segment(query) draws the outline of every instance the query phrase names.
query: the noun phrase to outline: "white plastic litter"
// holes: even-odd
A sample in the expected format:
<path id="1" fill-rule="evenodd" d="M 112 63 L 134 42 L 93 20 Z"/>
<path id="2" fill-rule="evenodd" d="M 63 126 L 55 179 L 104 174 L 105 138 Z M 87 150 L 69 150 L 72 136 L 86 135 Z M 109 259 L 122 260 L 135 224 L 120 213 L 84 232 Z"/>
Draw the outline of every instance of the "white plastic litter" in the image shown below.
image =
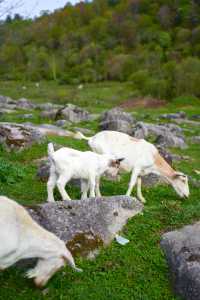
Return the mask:
<path id="1" fill-rule="evenodd" d="M 130 242 L 129 241 L 129 240 L 117 234 L 116 234 L 115 238 L 117 242 L 121 245 L 125 245 Z"/>

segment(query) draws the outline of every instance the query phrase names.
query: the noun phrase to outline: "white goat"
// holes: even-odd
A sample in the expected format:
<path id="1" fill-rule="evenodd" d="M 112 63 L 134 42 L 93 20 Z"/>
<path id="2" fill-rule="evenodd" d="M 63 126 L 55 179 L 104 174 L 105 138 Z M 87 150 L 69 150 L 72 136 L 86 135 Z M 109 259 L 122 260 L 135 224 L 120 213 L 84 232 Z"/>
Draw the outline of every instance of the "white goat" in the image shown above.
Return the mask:
<path id="1" fill-rule="evenodd" d="M 177 172 L 162 158 L 157 149 L 154 145 L 142 139 L 137 139 L 123 133 L 115 131 L 103 131 L 98 133 L 92 137 L 85 137 L 82 133 L 78 132 L 73 136 L 78 139 L 83 139 L 87 140 L 89 145 L 93 151 L 97 153 L 104 154 L 109 154 L 114 155 L 120 157 L 125 157 L 121 165 L 121 169 L 128 172 L 132 172 L 131 179 L 129 183 L 129 187 L 126 194 L 130 197 L 133 187 L 137 182 L 137 196 L 142 202 L 146 202 L 144 198 L 141 191 L 141 176 L 152 173 L 154 173 L 162 177 L 167 183 L 171 184 L 177 193 L 181 197 L 189 197 L 189 192 L 188 179 L 186 175 L 180 172 Z"/>
<path id="2" fill-rule="evenodd" d="M 35 268 L 29 270 L 26 274 L 28 278 L 34 278 L 35 284 L 39 287 L 43 287 L 56 271 L 57 271 L 67 263 L 73 268 L 78 271 L 82 271 L 80 269 L 76 268 L 73 257 L 65 245 L 66 244 L 53 234 L 44 229 L 33 220 L 25 209 L 14 201 L 4 196 L 0 196 L 0 242 L 1 240 L 0 249 L 0 270 L 4 270 L 18 261 L 22 259 L 33 258 L 37 258 L 39 259 Z"/>
<path id="3" fill-rule="evenodd" d="M 100 196 L 100 191 L 99 187 L 100 183 L 100 178 L 102 174 L 107 173 L 113 177 L 114 177 L 118 174 L 120 163 L 123 159 L 115 159 L 115 155 L 99 154 L 89 151 L 82 152 L 74 149 L 64 147 L 55 152 L 51 142 L 48 146 L 48 153 L 51 164 L 50 169 L 50 176 L 47 185 L 48 198 L 47 199 L 48 202 L 55 202 L 53 192 L 56 184 L 61 195 L 63 200 L 71 200 L 68 194 L 65 189 L 66 184 L 72 179 L 81 179 L 81 183 L 82 199 L 87 198 L 88 191 L 90 188 L 90 197 Z"/>

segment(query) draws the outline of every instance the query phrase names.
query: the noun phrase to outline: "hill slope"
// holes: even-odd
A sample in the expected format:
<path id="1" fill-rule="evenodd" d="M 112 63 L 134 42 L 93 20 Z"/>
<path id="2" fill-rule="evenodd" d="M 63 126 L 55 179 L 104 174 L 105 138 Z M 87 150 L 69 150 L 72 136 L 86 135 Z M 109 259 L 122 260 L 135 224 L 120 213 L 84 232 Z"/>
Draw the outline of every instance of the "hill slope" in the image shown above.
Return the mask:
<path id="1" fill-rule="evenodd" d="M 200 37 L 200 1 L 196 1 L 130 0 L 94 0 L 90 2 L 82 2 L 74 6 L 68 4 L 62 9 L 56 11 L 52 14 L 47 14 L 35 20 L 22 20 L 19 15 L 12 20 L 9 16 L 6 21 L 0 25 L 0 75 L 1 79 L 28 80 L 54 79 L 62 83 L 94 82 L 106 80 L 132 81 L 135 89 L 141 94 L 169 98 L 185 94 L 199 95 L 200 49 L 199 45 Z"/>

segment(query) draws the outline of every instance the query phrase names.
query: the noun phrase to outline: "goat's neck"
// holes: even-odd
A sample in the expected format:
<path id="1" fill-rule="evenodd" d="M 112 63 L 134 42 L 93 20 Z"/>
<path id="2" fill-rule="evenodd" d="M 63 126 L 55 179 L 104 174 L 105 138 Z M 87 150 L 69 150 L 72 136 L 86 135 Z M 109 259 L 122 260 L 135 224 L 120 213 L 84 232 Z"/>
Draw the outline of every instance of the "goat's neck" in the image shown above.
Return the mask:
<path id="1" fill-rule="evenodd" d="M 175 174 L 175 171 L 166 161 L 159 153 L 156 153 L 155 158 L 155 167 L 159 174 L 169 182 L 172 182 L 173 178 Z"/>

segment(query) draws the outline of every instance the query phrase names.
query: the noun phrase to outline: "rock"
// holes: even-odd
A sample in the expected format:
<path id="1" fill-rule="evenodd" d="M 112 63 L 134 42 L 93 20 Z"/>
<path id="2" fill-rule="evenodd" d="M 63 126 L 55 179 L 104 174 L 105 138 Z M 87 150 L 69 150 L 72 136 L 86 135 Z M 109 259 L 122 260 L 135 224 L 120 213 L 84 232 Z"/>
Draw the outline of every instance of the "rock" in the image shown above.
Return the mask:
<path id="1" fill-rule="evenodd" d="M 61 127 L 70 126 L 71 124 L 72 123 L 65 120 L 57 120 L 55 124 L 56 126 Z"/>
<path id="2" fill-rule="evenodd" d="M 200 136 L 194 136 L 190 138 L 190 142 L 193 143 L 195 143 L 200 144 Z"/>
<path id="3" fill-rule="evenodd" d="M 0 109 L 0 113 L 1 115 L 6 114 L 10 114 L 16 112 L 16 110 L 15 109 L 1 108 Z"/>
<path id="4" fill-rule="evenodd" d="M 42 110 L 47 111 L 55 109 L 57 109 L 57 110 L 62 108 L 64 106 L 62 105 L 56 104 L 48 102 L 47 103 L 37 104 L 36 108 L 37 106 L 37 110 L 38 109 Z"/>
<path id="5" fill-rule="evenodd" d="M 200 299 L 200 222 L 193 225 L 186 226 L 179 230 L 166 233 L 162 236 L 161 246 L 166 256 L 171 272 L 175 290 L 183 299 L 190 300 L 196 300 Z"/>
<path id="6" fill-rule="evenodd" d="M 35 104 L 31 102 L 25 98 L 23 98 L 19 99 L 16 103 L 18 108 L 21 109 L 33 109 L 35 108 Z"/>
<path id="7" fill-rule="evenodd" d="M 61 128 L 54 125 L 49 124 L 45 124 L 37 125 L 30 123 L 24 123 L 24 125 L 31 127 L 29 128 L 37 129 L 41 134 L 46 135 L 64 136 L 65 137 L 73 137 L 74 135 L 74 133 L 70 131 L 62 129 Z"/>
<path id="8" fill-rule="evenodd" d="M 200 180 L 197 179 L 190 176 L 189 177 L 189 182 L 192 186 L 196 188 L 200 188 Z"/>
<path id="9" fill-rule="evenodd" d="M 40 117 L 43 118 L 52 119 L 50 120 L 55 120 L 57 113 L 58 110 L 56 109 L 50 109 L 52 110 L 47 110 L 40 113 Z"/>
<path id="10" fill-rule="evenodd" d="M 166 119 L 173 119 L 186 118 L 186 113 L 182 111 L 175 113 L 163 114 L 159 116 L 159 118 Z"/>
<path id="11" fill-rule="evenodd" d="M 184 139 L 182 137 L 178 137 L 170 133 L 166 134 L 168 135 L 162 135 L 158 136 L 156 140 L 155 141 L 156 144 L 161 146 L 164 147 L 173 147 L 177 148 L 186 149 L 187 147 L 187 146 Z"/>
<path id="12" fill-rule="evenodd" d="M 115 196 L 111 197 L 92 198 L 83 200 L 66 201 L 51 203 L 46 203 L 35 207 L 27 208 L 31 215 L 39 224 L 55 234 L 64 241 L 71 252 L 75 255 L 89 256 L 103 245 L 108 245 L 113 240 L 115 236 L 123 227 L 129 218 L 131 218 L 142 211 L 143 205 L 135 199 L 125 196 Z"/>
<path id="13" fill-rule="evenodd" d="M 23 119 L 32 119 L 33 118 L 33 114 L 21 114 L 23 115 L 19 115 L 17 116 Z"/>
<path id="14" fill-rule="evenodd" d="M 101 121 L 100 126 L 101 130 L 111 130 L 123 132 L 131 135 L 133 131 L 132 128 L 135 121 L 131 114 L 124 112 L 122 109 L 118 108 L 114 108 L 108 111 L 107 111 L 101 115 Z"/>
<path id="15" fill-rule="evenodd" d="M 72 104 L 68 104 L 68 105 L 63 108 L 62 108 L 57 112 L 56 119 L 60 119 L 60 118 L 64 119 L 73 123 L 78 123 L 82 121 L 88 121 L 90 120 L 90 116 L 89 112 L 79 107 Z"/>
<path id="16" fill-rule="evenodd" d="M 173 122 L 174 122 L 181 125 L 186 125 L 184 124 L 188 125 L 200 127 L 200 122 L 190 120 L 184 119 L 180 119 L 182 118 L 173 120 Z"/>
<path id="17" fill-rule="evenodd" d="M 84 134 L 89 135 L 93 135 L 94 133 L 92 130 L 85 128 L 74 127 L 74 131 L 83 133 Z"/>
<path id="18" fill-rule="evenodd" d="M 35 143 L 39 143 L 43 141 L 44 139 L 44 135 L 39 131 L 35 128 L 31 128 L 31 127 L 20 124 L 15 123 L 11 123 L 1 122 L 0 125 L 0 144 L 1 144 L 5 145 L 7 149 L 12 150 L 10 149 L 15 149 L 20 150 L 31 146 Z"/>
<path id="19" fill-rule="evenodd" d="M 49 163 L 47 156 L 45 160 L 44 158 L 39 164 L 38 169 L 36 175 L 38 179 L 44 182 L 48 182 L 47 181 L 49 177 L 50 169 L 50 161 Z"/>
<path id="20" fill-rule="evenodd" d="M 191 118 L 191 119 L 196 120 L 200 120 L 200 114 L 194 114 L 196 115 L 192 115 Z"/>
<path id="21" fill-rule="evenodd" d="M 0 95 L 0 108 L 3 113 L 10 113 L 14 112 L 17 107 L 16 104 L 17 102 L 13 100 L 9 97 L 4 96 Z"/>
<path id="22" fill-rule="evenodd" d="M 187 147 L 186 143 L 185 142 L 184 137 L 182 133 L 182 129 L 176 125 L 172 124 L 166 124 L 158 125 L 149 123 L 139 122 L 137 122 L 135 127 L 133 131 L 134 131 L 134 135 L 136 138 L 145 139 L 152 137 L 154 138 L 154 142 L 159 145 L 163 147 L 177 147 L 183 149 Z"/>
<path id="23" fill-rule="evenodd" d="M 163 183 L 162 179 L 158 175 L 151 173 L 150 174 L 143 176 L 142 177 L 142 185 L 147 186 L 145 187 L 150 187 Z"/>

